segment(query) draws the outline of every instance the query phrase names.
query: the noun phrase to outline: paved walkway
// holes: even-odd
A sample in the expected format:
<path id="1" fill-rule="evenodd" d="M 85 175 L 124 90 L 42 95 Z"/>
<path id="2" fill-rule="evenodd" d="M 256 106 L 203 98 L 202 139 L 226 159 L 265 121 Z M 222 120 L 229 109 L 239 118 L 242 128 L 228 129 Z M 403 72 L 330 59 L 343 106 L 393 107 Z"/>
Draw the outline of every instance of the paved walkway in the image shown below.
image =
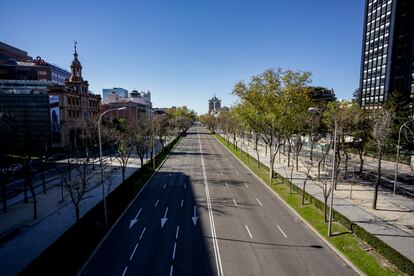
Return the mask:
<path id="1" fill-rule="evenodd" d="M 76 222 L 75 210 L 67 192 L 63 190 L 64 201 L 62 203 L 62 190 L 59 184 L 49 189 L 46 194 L 41 193 L 37 194 L 38 219 L 33 221 L 33 206 L 32 202 L 25 204 L 21 202 L 15 204 L 9 208 L 7 213 L 0 213 L 0 236 L 7 233 L 8 237 L 0 243 L 0 259 L 1 275 L 15 275 L 30 263 L 46 249 Z M 99 181 L 101 176 L 97 173 L 93 187 L 86 195 L 86 199 L 81 202 L 80 211 L 81 217 L 98 204 L 102 199 L 102 191 Z M 112 159 L 112 165 L 107 167 L 106 178 L 106 187 L 111 182 L 110 193 L 122 183 L 122 175 L 119 163 L 117 159 Z M 132 157 L 129 162 L 128 166 L 125 173 L 126 178 L 140 168 L 140 158 Z M 98 172 L 99 167 L 95 168 Z"/>
<path id="2" fill-rule="evenodd" d="M 377 206 L 379 210 L 372 210 L 371 205 L 372 204 L 373 192 L 372 184 L 368 183 L 343 182 L 338 184 L 334 200 L 334 209 L 365 229 L 414 262 L 414 201 L 406 197 L 397 195 L 393 195 L 389 192 L 380 190 Z M 291 167 L 287 167 L 287 157 L 281 154 L 280 160 L 277 154 L 274 168 L 277 173 L 290 179 Z M 301 188 L 306 175 L 305 167 L 303 164 L 303 157 L 299 158 L 299 171 L 293 170 L 292 177 L 292 183 Z M 323 202 L 322 188 L 318 182 L 312 180 L 308 180 L 305 191 Z M 269 166 L 269 155 L 266 156 L 264 147 L 260 146 L 258 149 L 261 163 Z M 252 143 L 248 146 L 246 143 L 241 146 L 248 154 L 257 159 L 257 155 Z M 324 171 L 325 178 L 329 178 L 331 171 Z M 316 167 L 310 174 L 316 176 Z M 290 162 L 294 163 L 293 156 Z"/>

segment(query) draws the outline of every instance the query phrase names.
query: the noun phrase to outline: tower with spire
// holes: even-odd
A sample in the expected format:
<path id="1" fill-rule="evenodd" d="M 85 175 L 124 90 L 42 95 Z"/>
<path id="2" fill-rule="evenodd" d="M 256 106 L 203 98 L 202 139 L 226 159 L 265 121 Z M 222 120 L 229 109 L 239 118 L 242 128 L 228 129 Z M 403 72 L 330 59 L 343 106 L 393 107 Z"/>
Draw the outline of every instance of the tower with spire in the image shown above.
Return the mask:
<path id="1" fill-rule="evenodd" d="M 82 74 L 82 66 L 78 58 L 77 47 L 77 43 L 78 42 L 74 41 L 74 49 L 73 60 L 71 64 L 71 75 L 69 79 L 65 81 L 65 85 L 71 89 L 73 93 L 79 94 L 82 96 L 87 96 L 88 94 L 89 85 L 88 82 L 83 79 Z"/>
<path id="2" fill-rule="evenodd" d="M 215 92 L 214 95 L 209 101 L 209 110 L 208 112 L 209 114 L 218 112 L 221 108 L 221 100 L 216 97 Z"/>
<path id="3" fill-rule="evenodd" d="M 74 41 L 74 58 L 71 65 L 71 75 L 70 79 L 72 82 L 76 82 L 83 81 L 82 74 L 82 66 L 79 60 L 78 59 L 77 47 L 77 43 L 78 42 Z"/>

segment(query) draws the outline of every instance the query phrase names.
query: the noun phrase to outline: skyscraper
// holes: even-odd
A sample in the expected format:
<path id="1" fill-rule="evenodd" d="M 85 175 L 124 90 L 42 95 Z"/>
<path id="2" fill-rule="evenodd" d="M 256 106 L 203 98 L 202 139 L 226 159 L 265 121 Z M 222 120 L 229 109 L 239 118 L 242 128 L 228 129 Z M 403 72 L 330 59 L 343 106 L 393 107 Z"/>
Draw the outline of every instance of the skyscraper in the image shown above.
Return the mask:
<path id="1" fill-rule="evenodd" d="M 395 90 L 399 91 L 410 98 L 412 104 L 414 97 L 414 20 L 414 0 L 366 0 L 365 10 L 362 54 L 360 82 L 360 103 L 362 107 L 369 108 L 376 108 L 382 105 L 387 99 L 390 93 Z"/>

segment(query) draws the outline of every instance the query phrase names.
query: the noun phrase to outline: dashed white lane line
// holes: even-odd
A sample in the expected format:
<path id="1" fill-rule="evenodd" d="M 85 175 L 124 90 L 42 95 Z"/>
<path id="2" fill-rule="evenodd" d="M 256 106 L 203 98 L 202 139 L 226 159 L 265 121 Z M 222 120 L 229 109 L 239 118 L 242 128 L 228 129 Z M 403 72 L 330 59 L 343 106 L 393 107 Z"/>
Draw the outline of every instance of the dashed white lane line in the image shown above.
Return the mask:
<path id="1" fill-rule="evenodd" d="M 154 206 L 154 207 L 158 207 L 157 206 L 159 202 L 158 198 Z"/>
<path id="2" fill-rule="evenodd" d="M 139 240 L 141 240 L 146 230 L 146 227 L 144 227 L 142 232 L 139 238 Z"/>
<path id="3" fill-rule="evenodd" d="M 174 260 L 175 259 L 176 249 L 176 244 L 177 244 L 175 241 L 174 246 L 172 258 Z"/>
<path id="4" fill-rule="evenodd" d="M 263 206 L 259 199 L 257 197 L 256 200 L 259 204 L 261 206 Z"/>
<path id="5" fill-rule="evenodd" d="M 287 237 L 287 236 L 278 224 L 277 226 L 280 231 L 285 237 L 286 239 Z"/>
<path id="6" fill-rule="evenodd" d="M 132 260 L 133 257 L 139 244 L 139 242 L 136 243 L 138 244 L 136 244 L 132 253 L 129 259 Z"/>
<path id="7" fill-rule="evenodd" d="M 239 175 L 239 173 L 240 172 L 236 171 L 236 174 Z"/>
<path id="8" fill-rule="evenodd" d="M 228 184 L 229 183 L 225 182 L 226 187 L 228 188 Z"/>
<path id="9" fill-rule="evenodd" d="M 122 274 L 122 276 L 124 276 L 128 268 L 128 266 L 126 266 Z"/>
<path id="10" fill-rule="evenodd" d="M 247 225 L 245 225 L 245 227 L 250 237 L 250 238 L 254 238 L 253 237 Z"/>
<path id="11" fill-rule="evenodd" d="M 238 206 L 234 198 L 233 199 L 234 205 L 237 207 Z"/>
<path id="12" fill-rule="evenodd" d="M 222 171 L 220 171 L 220 175 L 223 175 Z"/>
<path id="13" fill-rule="evenodd" d="M 183 200 L 182 198 L 180 207 L 182 208 L 183 206 L 184 198 Z"/>
<path id="14" fill-rule="evenodd" d="M 173 265 L 171 265 L 170 272 L 170 276 L 172 276 L 173 272 Z"/>
<path id="15" fill-rule="evenodd" d="M 166 189 L 166 185 L 167 185 L 165 182 L 163 189 L 164 191 Z"/>
<path id="16" fill-rule="evenodd" d="M 187 185 L 187 183 L 184 184 L 184 189 L 186 189 Z"/>
<path id="17" fill-rule="evenodd" d="M 244 182 L 245 187 L 248 188 L 248 184 Z"/>
<path id="18" fill-rule="evenodd" d="M 178 238 L 179 230 L 179 226 L 177 226 L 176 235 L 176 240 Z"/>

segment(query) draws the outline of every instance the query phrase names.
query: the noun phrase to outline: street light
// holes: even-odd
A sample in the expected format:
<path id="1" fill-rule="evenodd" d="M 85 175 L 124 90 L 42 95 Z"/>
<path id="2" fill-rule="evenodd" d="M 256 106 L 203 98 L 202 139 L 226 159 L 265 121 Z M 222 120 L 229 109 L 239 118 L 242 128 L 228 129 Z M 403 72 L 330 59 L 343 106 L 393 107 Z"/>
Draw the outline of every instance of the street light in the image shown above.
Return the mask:
<path id="1" fill-rule="evenodd" d="M 115 108 L 106 110 L 106 111 L 101 114 L 98 120 L 98 136 L 99 142 L 100 158 L 101 178 L 101 184 L 103 197 L 104 211 L 104 216 L 105 226 L 109 225 L 108 224 L 107 217 L 107 210 L 105 193 L 103 177 L 102 155 L 102 148 L 101 135 L 101 131 L 100 127 L 102 118 L 106 113 L 117 110 L 117 111 L 126 109 L 126 107 L 121 107 L 119 108 Z"/>
<path id="2" fill-rule="evenodd" d="M 399 158 L 400 144 L 401 132 L 402 130 L 408 123 L 413 122 L 414 122 L 414 119 L 411 119 L 403 123 L 399 129 L 398 142 L 397 146 L 396 161 L 395 171 L 394 180 L 393 193 L 395 196 L 396 192 L 396 189 L 398 173 Z"/>
<path id="3" fill-rule="evenodd" d="M 335 123 L 334 132 L 334 149 L 333 153 L 332 170 L 332 175 L 331 194 L 330 211 L 329 215 L 328 230 L 328 237 L 332 236 L 331 229 L 332 222 L 333 216 L 333 209 L 334 189 L 335 182 L 336 166 L 336 150 L 337 130 L 337 121 L 334 117 L 334 125 Z M 319 108 L 312 107 L 307 110 L 311 113 L 316 113 L 321 112 Z"/>

